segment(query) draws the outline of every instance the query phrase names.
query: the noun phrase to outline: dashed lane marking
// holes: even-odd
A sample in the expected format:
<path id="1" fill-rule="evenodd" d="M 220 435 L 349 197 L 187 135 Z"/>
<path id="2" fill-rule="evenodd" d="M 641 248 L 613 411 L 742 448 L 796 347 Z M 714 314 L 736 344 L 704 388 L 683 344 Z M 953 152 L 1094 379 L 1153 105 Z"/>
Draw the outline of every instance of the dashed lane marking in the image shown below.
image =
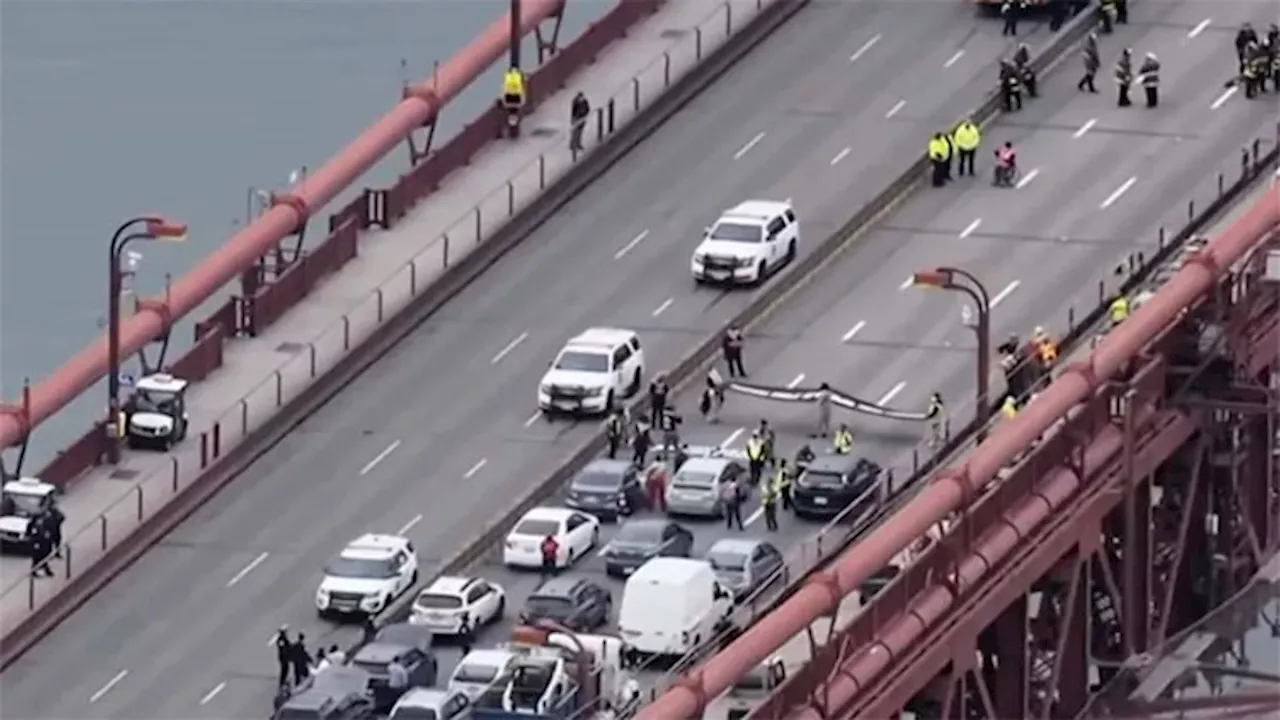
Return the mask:
<path id="1" fill-rule="evenodd" d="M 226 587 L 231 587 L 235 585 L 269 557 L 269 552 L 264 551 L 232 577 L 227 583 Z"/>
<path id="2" fill-rule="evenodd" d="M 1119 187 L 1110 194 L 1100 205 L 1100 209 L 1107 209 L 1120 199 L 1137 181 L 1137 176 L 1132 176 Z"/>
<path id="3" fill-rule="evenodd" d="M 528 338 L 529 332 L 524 332 L 509 343 L 496 354 L 491 360 L 491 364 L 497 364 Z"/>
<path id="4" fill-rule="evenodd" d="M 670 307 L 674 302 L 674 298 L 670 298 L 665 301 L 657 308 L 652 312 L 652 317 L 657 317 Z"/>
<path id="5" fill-rule="evenodd" d="M 1023 189 L 1033 181 L 1041 171 L 1037 168 L 1031 170 L 1019 180 L 1016 186 L 1016 189 Z"/>
<path id="6" fill-rule="evenodd" d="M 109 681 L 101 688 L 92 695 L 89 700 L 91 704 L 96 702 L 104 696 L 124 679 L 128 674 L 129 670 L 122 670 Z"/>
<path id="7" fill-rule="evenodd" d="M 642 242 L 647 238 L 650 232 L 647 228 L 646 228 L 620 249 L 614 255 L 615 260 L 620 259 Z"/>
<path id="8" fill-rule="evenodd" d="M 907 277 L 900 285 L 899 290 L 905 290 L 912 287 L 915 281 L 914 275 Z"/>
<path id="9" fill-rule="evenodd" d="M 1020 287 L 1020 280 L 1013 280 L 992 298 L 991 303 L 991 307 L 995 307 L 1006 299 Z"/>
<path id="10" fill-rule="evenodd" d="M 805 377 L 805 373 L 799 373 L 796 377 L 791 380 L 787 385 L 787 389 L 793 389 L 799 385 L 800 383 L 804 381 Z"/>
<path id="11" fill-rule="evenodd" d="M 866 327 L 866 321 L 860 321 L 843 335 L 841 340 L 844 344 L 848 342 Z"/>
<path id="12" fill-rule="evenodd" d="M 1210 18 L 1206 18 L 1199 23 L 1191 30 L 1187 34 L 1187 38 L 1195 38 L 1211 25 L 1212 19 Z"/>
<path id="13" fill-rule="evenodd" d="M 752 139 L 739 149 L 734 155 L 734 160 L 739 159 L 749 152 L 752 149 L 760 142 L 762 141 L 766 134 L 763 130 L 755 135 Z"/>
<path id="14" fill-rule="evenodd" d="M 974 220 L 960 232 L 959 237 L 961 239 L 967 238 L 971 235 L 981 226 L 982 222 L 981 217 Z"/>
<path id="15" fill-rule="evenodd" d="M 906 381 L 901 381 L 881 397 L 877 402 L 878 405 L 885 405 L 892 401 L 906 386 Z"/>
<path id="16" fill-rule="evenodd" d="M 200 705 L 206 705 L 216 697 L 226 686 L 226 681 L 220 683 L 211 690 L 205 695 L 204 695 L 200 701 Z"/>
<path id="17" fill-rule="evenodd" d="M 899 100 L 885 115 L 886 118 L 892 118 L 905 106 L 906 102 L 905 100 Z"/>
<path id="18" fill-rule="evenodd" d="M 879 42 L 882 36 L 880 34 L 876 34 L 862 45 L 859 49 L 852 54 L 849 59 L 850 62 L 855 62 Z"/>
<path id="19" fill-rule="evenodd" d="M 733 444 L 733 442 L 745 432 L 745 428 L 740 427 L 733 431 L 720 445 L 721 448 L 726 448 Z"/>
<path id="20" fill-rule="evenodd" d="M 423 520 L 423 514 L 418 514 L 398 529 L 397 534 L 399 536 L 403 536 L 407 534 L 409 530 L 410 530 Z"/>
<path id="21" fill-rule="evenodd" d="M 830 162 L 830 165 L 833 166 L 837 164 L 848 156 L 851 152 L 851 148 L 845 147 L 836 155 L 833 158 Z"/>
<path id="22" fill-rule="evenodd" d="M 487 458 L 482 458 L 477 462 L 464 474 L 464 478 L 469 479 L 479 472 L 487 463 Z"/>
<path id="23" fill-rule="evenodd" d="M 525 428 L 532 426 L 536 422 L 542 417 L 542 411 L 537 411 L 526 420 L 523 424 Z"/>
<path id="24" fill-rule="evenodd" d="M 944 64 L 944 68 L 950 68 L 960 60 L 964 56 L 965 52 L 963 49 L 959 50 L 948 59 Z"/>
<path id="25" fill-rule="evenodd" d="M 401 440 L 395 440 L 370 461 L 361 469 L 359 474 L 363 476 L 370 472 L 380 463 L 395 451 L 401 444 Z"/>
<path id="26" fill-rule="evenodd" d="M 1211 105 L 1211 110 L 1216 110 L 1223 106 L 1232 96 L 1238 92 L 1239 88 L 1238 86 L 1232 86 L 1223 92 Z"/>
<path id="27" fill-rule="evenodd" d="M 1092 118 L 1084 123 L 1073 135 L 1073 138 L 1078 139 L 1082 137 L 1086 134 L 1097 124 L 1098 120 L 1097 118 Z"/>

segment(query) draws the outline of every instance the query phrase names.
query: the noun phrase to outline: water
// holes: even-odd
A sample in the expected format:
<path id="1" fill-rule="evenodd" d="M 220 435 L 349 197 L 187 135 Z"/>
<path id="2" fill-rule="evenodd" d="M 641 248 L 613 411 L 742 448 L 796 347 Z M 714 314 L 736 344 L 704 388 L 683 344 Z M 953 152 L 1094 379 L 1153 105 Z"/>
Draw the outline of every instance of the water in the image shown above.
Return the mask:
<path id="1" fill-rule="evenodd" d="M 295 168 L 320 164 L 398 100 L 402 81 L 429 78 L 434 61 L 444 61 L 506 10 L 507 0 L 431 0 L 424 2 L 367 0 L 0 0 L 0 388 L 6 401 L 18 396 L 23 378 L 42 379 L 94 337 L 105 325 L 107 244 L 117 224 L 137 214 L 156 212 L 190 225 L 186 244 L 143 247 L 137 286 L 143 293 L 162 290 L 166 273 L 179 275 L 225 240 L 244 219 L 249 187 L 282 188 Z M 83 399 L 43 425 L 32 442 L 35 461 L 84 431 L 104 403 L 99 392 Z M 447 137 L 493 99 L 499 80 L 496 71 L 446 108 L 437 137 Z M 560 38 L 571 38 L 611 5 L 607 0 L 570 1 Z M 363 184 L 386 185 L 407 166 L 407 151 L 393 154 L 363 180 Z M 185 325 L 178 337 L 185 343 L 191 330 Z"/>

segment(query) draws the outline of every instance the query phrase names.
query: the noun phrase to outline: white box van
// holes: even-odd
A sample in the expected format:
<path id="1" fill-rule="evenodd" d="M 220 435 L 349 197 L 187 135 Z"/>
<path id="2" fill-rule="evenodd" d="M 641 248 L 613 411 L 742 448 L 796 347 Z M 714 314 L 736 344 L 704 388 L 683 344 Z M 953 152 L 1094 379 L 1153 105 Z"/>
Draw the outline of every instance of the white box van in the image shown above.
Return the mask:
<path id="1" fill-rule="evenodd" d="M 673 557 L 657 557 L 643 564 L 626 582 L 619 617 L 619 626 L 623 640 L 629 651 L 654 655 L 681 656 L 715 637 L 719 626 L 726 619 L 733 607 L 732 594 L 721 585 L 707 561 Z"/>

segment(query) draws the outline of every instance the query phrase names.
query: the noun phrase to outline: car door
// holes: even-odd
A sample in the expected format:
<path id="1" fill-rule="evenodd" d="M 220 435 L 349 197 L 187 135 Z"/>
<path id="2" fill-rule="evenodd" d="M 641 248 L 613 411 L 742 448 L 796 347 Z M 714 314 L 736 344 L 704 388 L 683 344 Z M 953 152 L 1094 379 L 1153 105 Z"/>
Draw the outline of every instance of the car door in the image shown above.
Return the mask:
<path id="1" fill-rule="evenodd" d="M 398 574 L 396 579 L 395 588 L 396 594 L 400 594 L 408 588 L 411 581 L 412 570 L 409 566 L 409 557 L 407 553 L 402 550 L 397 552 L 393 559 Z"/>
<path id="2" fill-rule="evenodd" d="M 442 708 L 444 720 L 461 720 L 468 709 L 470 702 L 466 695 L 462 693 L 455 693 L 447 699 Z"/>
<path id="3" fill-rule="evenodd" d="M 470 618 L 473 627 L 487 621 L 491 614 L 490 605 L 487 601 L 487 587 L 482 580 L 467 590 L 464 600 L 467 612 Z"/>
<path id="4" fill-rule="evenodd" d="M 633 510 L 637 510 L 644 507 L 645 503 L 645 496 L 639 480 L 637 471 L 633 466 L 625 471 L 622 481 L 622 490 L 627 502 L 628 507 Z"/>
<path id="5" fill-rule="evenodd" d="M 631 354 L 630 348 L 625 344 L 613 350 L 612 359 L 612 377 L 613 387 L 619 389 L 626 388 L 630 381 L 627 371 Z"/>
<path id="6" fill-rule="evenodd" d="M 771 263 L 776 263 L 782 258 L 785 253 L 785 240 L 783 232 L 786 226 L 785 220 L 780 216 L 772 219 L 768 224 L 766 228 L 766 239 L 768 256 Z"/>
<path id="7" fill-rule="evenodd" d="M 580 514 L 575 514 L 568 519 L 567 524 L 571 547 L 575 548 L 575 552 L 579 554 L 585 553 L 590 548 L 590 525 L 586 517 Z"/>

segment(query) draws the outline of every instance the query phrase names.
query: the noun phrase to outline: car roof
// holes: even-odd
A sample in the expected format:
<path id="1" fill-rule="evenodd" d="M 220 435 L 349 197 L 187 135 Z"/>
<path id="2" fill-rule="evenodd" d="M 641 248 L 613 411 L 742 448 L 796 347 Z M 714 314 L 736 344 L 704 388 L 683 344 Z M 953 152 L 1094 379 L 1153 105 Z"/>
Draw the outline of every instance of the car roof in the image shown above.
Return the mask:
<path id="1" fill-rule="evenodd" d="M 49 495 L 56 491 L 56 486 L 44 482 L 38 478 L 34 477 L 21 477 L 4 483 L 2 488 L 4 492 L 20 495 Z"/>
<path id="2" fill-rule="evenodd" d="M 350 542 L 341 553 L 342 557 L 356 559 L 377 559 L 389 557 L 398 551 L 405 549 L 407 542 L 404 538 L 391 535 L 369 533 L 361 536 Z"/>
<path id="3" fill-rule="evenodd" d="M 754 550 L 757 546 L 767 545 L 767 541 L 751 538 L 746 538 L 726 537 L 715 541 L 708 550 L 708 552 L 717 551 L 730 552 L 748 554 Z"/>
<path id="4" fill-rule="evenodd" d="M 423 590 L 423 593 L 448 595 L 459 595 L 466 591 L 472 584 L 476 582 L 476 578 L 463 577 L 459 576 L 442 576 L 435 579 L 427 588 Z"/>
<path id="5" fill-rule="evenodd" d="M 647 582 L 680 583 L 709 569 L 709 564 L 704 560 L 688 558 L 670 557 L 654 557 L 643 564 L 631 577 L 627 582 Z"/>
<path id="6" fill-rule="evenodd" d="M 615 347 L 626 343 L 636 336 L 635 331 L 625 329 L 604 327 L 597 327 L 587 329 L 570 339 L 566 346 L 585 345 Z"/>
<path id="7" fill-rule="evenodd" d="M 861 458 L 851 455 L 831 454 L 827 455 L 820 455 L 809 461 L 806 466 L 806 471 L 845 473 L 854 470 L 859 464 Z"/>
<path id="8" fill-rule="evenodd" d="M 443 704 L 454 692 L 449 690 L 429 688 L 414 688 L 405 692 L 396 703 L 399 706 L 407 706 L 436 708 Z"/>
<path id="9" fill-rule="evenodd" d="M 550 520 L 559 522 L 563 522 L 577 512 L 566 508 L 543 506 L 533 508 L 526 512 L 521 521 L 530 519 L 539 520 Z"/>
<path id="10" fill-rule="evenodd" d="M 469 660 L 475 662 L 502 664 L 515 657 L 517 653 L 513 650 L 500 648 L 484 648 L 473 650 L 465 655 L 462 659 L 459 664 L 465 663 Z"/>
<path id="11" fill-rule="evenodd" d="M 623 460 L 604 458 L 596 458 L 589 462 L 578 474 L 579 475 L 589 472 L 604 473 L 622 475 L 632 467 L 632 463 Z"/>
<path id="12" fill-rule="evenodd" d="M 354 659 L 363 662 L 377 664 L 388 664 L 394 659 L 414 648 L 397 642 L 385 642 L 376 640 L 361 647 L 357 652 Z"/>
<path id="13" fill-rule="evenodd" d="M 376 634 L 373 642 L 388 645 L 419 648 L 430 645 L 434 635 L 428 627 L 407 622 L 399 622 L 383 626 Z"/>
<path id="14" fill-rule="evenodd" d="M 542 583 L 530 596 L 556 597 L 563 597 L 571 594 L 573 590 L 588 580 L 583 578 L 565 575 L 551 578 Z"/>
<path id="15" fill-rule="evenodd" d="M 726 466 L 732 462 L 731 459 L 722 457 L 690 457 L 681 465 L 677 475 L 685 470 L 696 471 L 718 474 Z"/>
<path id="16" fill-rule="evenodd" d="M 768 220 L 782 214 L 786 211 L 792 209 L 791 202 L 760 200 L 749 200 L 740 203 L 723 213 L 721 220 L 732 219 L 751 219 L 759 221 Z"/>
<path id="17" fill-rule="evenodd" d="M 180 392 L 186 388 L 189 384 L 187 380 L 175 377 L 171 375 L 160 373 L 139 378 L 135 383 L 135 388 L 146 391 L 175 392 Z"/>

